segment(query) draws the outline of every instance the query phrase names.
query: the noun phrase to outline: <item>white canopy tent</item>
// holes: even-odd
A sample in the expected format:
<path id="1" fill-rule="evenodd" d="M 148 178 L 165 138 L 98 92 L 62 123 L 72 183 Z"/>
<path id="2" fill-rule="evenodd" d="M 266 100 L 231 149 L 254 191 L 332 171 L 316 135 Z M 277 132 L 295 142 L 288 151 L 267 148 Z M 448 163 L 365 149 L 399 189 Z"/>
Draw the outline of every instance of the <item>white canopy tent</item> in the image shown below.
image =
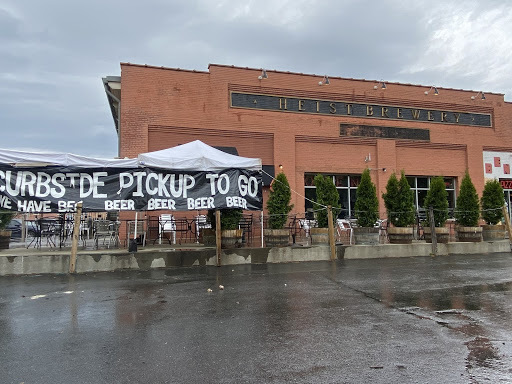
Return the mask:
<path id="1" fill-rule="evenodd" d="M 199 140 L 163 150 L 140 154 L 138 157 L 139 164 L 148 167 L 153 167 L 180 170 L 217 171 L 230 168 L 238 168 L 250 170 L 262 170 L 262 164 L 261 159 L 241 157 L 229 154 L 208 145 Z"/>
<path id="2" fill-rule="evenodd" d="M 8 164 L 16 166 L 70 166 L 84 168 L 100 168 L 104 167 L 121 168 L 152 167 L 175 170 L 216 171 L 233 168 L 252 170 L 262 170 L 262 164 L 261 159 L 241 157 L 229 154 L 196 140 L 182 145 L 162 150 L 140 154 L 137 158 L 125 159 L 110 159 L 87 157 L 68 153 L 52 152 L 35 152 L 0 149 L 0 163 Z"/>

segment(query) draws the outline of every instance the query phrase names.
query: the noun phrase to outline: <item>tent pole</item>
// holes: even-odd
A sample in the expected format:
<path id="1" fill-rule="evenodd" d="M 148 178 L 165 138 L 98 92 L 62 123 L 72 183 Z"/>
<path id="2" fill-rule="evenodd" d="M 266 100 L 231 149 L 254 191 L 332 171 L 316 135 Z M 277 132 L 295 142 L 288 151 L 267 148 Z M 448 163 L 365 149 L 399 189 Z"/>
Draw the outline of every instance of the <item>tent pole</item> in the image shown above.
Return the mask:
<path id="1" fill-rule="evenodd" d="M 221 218 L 221 214 L 219 209 L 215 209 L 216 230 L 216 245 L 217 263 L 217 267 L 221 267 Z"/>
<path id="2" fill-rule="evenodd" d="M 138 217 L 138 213 L 136 210 L 135 215 L 134 232 L 134 238 L 136 241 L 137 237 L 137 223 Z"/>
<path id="3" fill-rule="evenodd" d="M 263 213 L 263 209 L 261 212 L 261 248 L 265 247 L 264 246 L 264 226 L 263 222 L 264 218 Z"/>

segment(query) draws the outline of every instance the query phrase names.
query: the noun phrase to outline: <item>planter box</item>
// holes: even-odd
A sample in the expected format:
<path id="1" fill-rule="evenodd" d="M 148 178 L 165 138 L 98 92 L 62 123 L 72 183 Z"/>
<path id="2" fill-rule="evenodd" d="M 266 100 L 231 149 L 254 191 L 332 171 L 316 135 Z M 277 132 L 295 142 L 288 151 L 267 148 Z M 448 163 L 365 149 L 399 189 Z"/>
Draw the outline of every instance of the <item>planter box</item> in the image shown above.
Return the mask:
<path id="1" fill-rule="evenodd" d="M 234 230 L 222 230 L 221 233 L 221 247 L 224 248 L 233 248 L 240 247 L 242 244 L 242 238 L 243 230 L 241 229 L 236 229 Z"/>
<path id="2" fill-rule="evenodd" d="M 214 230 L 210 228 L 206 228 L 201 230 L 201 237 L 202 243 L 206 246 L 216 246 L 216 235 L 215 230 Z"/>
<path id="3" fill-rule="evenodd" d="M 235 230 L 221 230 L 221 248 L 233 248 L 240 247 L 242 243 L 242 238 L 243 230 L 239 229 Z M 209 246 L 216 247 L 216 231 L 212 229 L 202 229 L 202 241 L 205 246 Z"/>
<path id="4" fill-rule="evenodd" d="M 435 231 L 436 235 L 437 243 L 442 243 L 447 244 L 449 240 L 449 228 L 445 227 L 435 227 Z M 423 228 L 425 240 L 428 243 L 432 243 L 431 228 L 429 227 L 425 227 Z"/>
<path id="5" fill-rule="evenodd" d="M 456 229 L 457 241 L 462 242 L 481 242 L 482 240 L 482 227 L 478 226 L 479 227 L 473 227 L 457 226 Z"/>
<path id="6" fill-rule="evenodd" d="M 265 229 L 264 232 L 265 243 L 267 247 L 279 247 L 288 246 L 289 242 L 289 234 L 290 236 L 289 230 L 285 229 Z"/>
<path id="7" fill-rule="evenodd" d="M 498 224 L 500 225 L 482 225 L 482 232 L 483 240 L 486 241 L 491 241 L 504 240 L 505 238 L 505 225 L 504 225 Z"/>
<path id="8" fill-rule="evenodd" d="M 387 231 L 389 242 L 392 244 L 411 244 L 414 237 L 414 227 L 387 227 Z"/>
<path id="9" fill-rule="evenodd" d="M 311 242 L 313 244 L 321 244 L 326 245 L 324 244 L 329 244 L 329 239 L 328 228 L 311 228 L 310 230 Z"/>
<path id="10" fill-rule="evenodd" d="M 356 245 L 379 245 L 379 228 L 371 227 L 354 227 L 352 229 Z"/>

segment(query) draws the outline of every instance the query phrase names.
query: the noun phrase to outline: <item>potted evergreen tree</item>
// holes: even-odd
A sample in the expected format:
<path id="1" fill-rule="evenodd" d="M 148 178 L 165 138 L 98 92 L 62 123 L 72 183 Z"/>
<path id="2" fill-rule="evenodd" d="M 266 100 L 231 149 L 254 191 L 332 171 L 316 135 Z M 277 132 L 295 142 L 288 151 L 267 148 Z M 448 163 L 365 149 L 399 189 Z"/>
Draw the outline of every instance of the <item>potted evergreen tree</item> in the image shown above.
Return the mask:
<path id="1" fill-rule="evenodd" d="M 430 207 L 433 207 L 433 214 L 437 243 L 448 243 L 449 237 L 449 229 L 445 227 L 446 219 L 447 221 L 449 215 L 448 208 L 448 192 L 447 194 L 445 183 L 443 178 L 438 176 L 431 179 L 430 188 L 427 193 L 424 203 L 425 208 L 427 211 L 427 220 L 423 228 L 426 242 L 432 242 L 432 238 L 430 224 Z"/>
<path id="2" fill-rule="evenodd" d="M 331 206 L 335 213 L 340 208 L 339 195 L 335 185 L 334 184 L 332 178 L 319 174 L 317 174 L 314 179 L 314 184 L 316 188 L 316 202 L 313 204 L 316 211 L 316 218 L 318 226 L 317 228 L 311 228 L 310 231 L 312 243 L 321 244 L 329 244 L 328 225 L 328 213 L 324 206 Z M 337 216 L 333 213 L 333 221 Z"/>
<path id="3" fill-rule="evenodd" d="M 222 248 L 230 248 L 240 246 L 242 242 L 243 229 L 239 229 L 239 223 L 242 217 L 242 209 L 220 209 L 221 233 L 221 244 Z M 204 230 L 203 241 L 206 245 L 215 245 L 215 233 L 216 229 L 215 210 L 208 210 L 208 220 L 210 221 L 212 229 L 211 231 Z"/>
<path id="4" fill-rule="evenodd" d="M 457 206 L 455 212 L 457 241 L 462 242 L 482 242 L 482 227 L 478 226 L 478 221 L 480 216 L 479 203 L 479 199 L 478 195 L 467 170 L 462 180 L 458 197 L 456 202 Z"/>
<path id="5" fill-rule="evenodd" d="M 482 217 L 486 224 L 482 226 L 483 231 L 482 233 L 484 242 L 485 241 L 501 240 L 505 238 L 505 225 L 499 224 L 503 218 L 502 209 L 505 203 L 503 190 L 498 180 L 494 179 L 486 181 L 481 199 Z"/>
<path id="6" fill-rule="evenodd" d="M 379 217 L 378 208 L 378 201 L 375 184 L 371 181 L 370 171 L 367 167 L 363 172 L 361 177 L 361 181 L 356 191 L 356 200 L 354 208 L 357 221 L 357 227 L 353 227 L 353 231 L 356 244 L 365 245 L 374 245 L 379 244 L 379 228 L 374 226 Z"/>
<path id="7" fill-rule="evenodd" d="M 414 195 L 406 178 L 404 171 L 402 171 L 400 181 L 396 177 L 395 172 L 390 176 L 386 188 L 386 193 L 382 195 L 387 211 L 388 222 L 393 225 L 388 227 L 388 237 L 391 244 L 411 244 L 413 239 L 414 230 L 412 226 L 415 222 L 414 199 Z"/>
<path id="8" fill-rule="evenodd" d="M 15 212 L 7 211 L 1 211 L 0 214 L 0 249 L 8 249 L 9 247 L 10 241 L 11 231 L 5 229 L 15 214 Z"/>
<path id="9" fill-rule="evenodd" d="M 289 231 L 284 228 L 288 218 L 288 214 L 292 209 L 294 205 L 290 205 L 291 197 L 291 192 L 288 180 L 285 174 L 281 172 L 276 177 L 271 184 L 269 198 L 266 204 L 269 216 L 268 225 L 269 228 L 264 230 L 265 242 L 268 247 L 279 246 L 286 246 L 289 242 Z"/>

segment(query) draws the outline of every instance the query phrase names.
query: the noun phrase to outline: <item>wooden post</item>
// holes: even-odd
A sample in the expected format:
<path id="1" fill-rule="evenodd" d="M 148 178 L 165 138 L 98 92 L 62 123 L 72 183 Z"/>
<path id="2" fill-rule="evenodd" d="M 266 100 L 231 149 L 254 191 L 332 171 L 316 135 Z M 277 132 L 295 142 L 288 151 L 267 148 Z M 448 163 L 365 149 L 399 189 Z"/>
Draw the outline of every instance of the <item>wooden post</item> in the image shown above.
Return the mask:
<path id="1" fill-rule="evenodd" d="M 75 273 L 76 271 L 77 252 L 78 244 L 80 233 L 80 226 L 82 210 L 82 201 L 76 204 L 77 209 L 75 215 L 74 222 L 72 242 L 72 246 L 70 258 L 69 269 L 69 273 Z"/>
<path id="2" fill-rule="evenodd" d="M 21 240 L 24 244 L 26 240 L 26 231 L 27 233 L 26 224 L 26 216 L 25 212 L 22 216 L 22 221 L 21 236 Z"/>
<path id="3" fill-rule="evenodd" d="M 221 265 L 221 225 L 220 214 L 220 210 L 217 209 L 215 212 L 216 228 L 216 246 L 217 262 L 217 266 L 220 267 Z"/>
<path id="4" fill-rule="evenodd" d="M 435 230 L 435 222 L 434 217 L 433 208 L 431 205 L 429 208 L 430 225 L 431 233 L 432 249 L 432 253 L 435 257 L 437 254 L 437 238 Z"/>
<path id="5" fill-rule="evenodd" d="M 334 232 L 333 217 L 332 210 L 332 206 L 329 205 L 327 208 L 328 218 L 328 229 L 329 239 L 330 251 L 331 256 L 330 258 L 333 262 L 336 258 L 335 239 Z"/>
<path id="6" fill-rule="evenodd" d="M 502 208 L 502 210 L 505 221 L 506 228 L 509 236 L 509 242 L 512 242 L 512 231 L 511 227 L 510 218 L 506 207 L 505 204 Z"/>

